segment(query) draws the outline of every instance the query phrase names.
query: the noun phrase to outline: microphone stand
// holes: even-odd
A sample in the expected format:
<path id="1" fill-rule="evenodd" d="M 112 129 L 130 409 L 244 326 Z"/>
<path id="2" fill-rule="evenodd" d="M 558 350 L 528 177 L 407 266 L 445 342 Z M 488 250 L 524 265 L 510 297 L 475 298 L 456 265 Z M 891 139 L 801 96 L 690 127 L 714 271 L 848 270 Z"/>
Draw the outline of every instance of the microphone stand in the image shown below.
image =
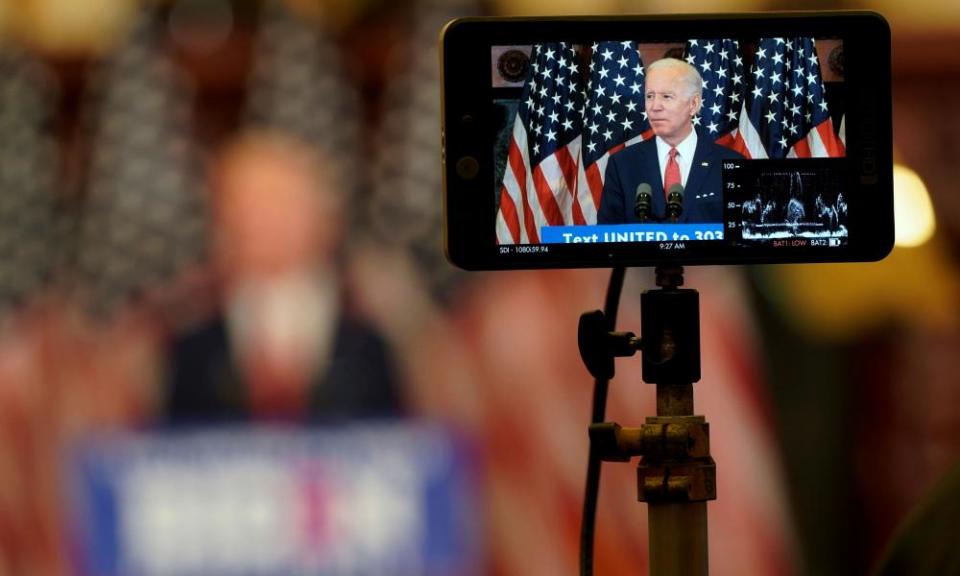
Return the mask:
<path id="1" fill-rule="evenodd" d="M 624 428 L 612 422 L 590 425 L 591 448 L 602 460 L 626 462 L 634 456 L 641 456 L 637 472 L 638 500 L 648 504 L 649 536 L 649 572 L 651 576 L 704 576 L 708 575 L 707 501 L 716 499 L 716 468 L 709 449 L 709 425 L 703 416 L 694 415 L 693 384 L 701 378 L 699 321 L 699 293 L 695 290 L 683 288 L 683 270 L 681 266 L 664 265 L 656 267 L 656 283 L 659 289 L 645 291 L 641 298 L 641 339 L 629 332 L 610 332 L 600 310 L 581 315 L 578 337 L 581 356 L 591 374 L 598 378 L 613 376 L 614 356 L 631 356 L 638 350 L 642 351 L 643 381 L 656 385 L 657 416 L 649 416 L 640 428 Z"/>

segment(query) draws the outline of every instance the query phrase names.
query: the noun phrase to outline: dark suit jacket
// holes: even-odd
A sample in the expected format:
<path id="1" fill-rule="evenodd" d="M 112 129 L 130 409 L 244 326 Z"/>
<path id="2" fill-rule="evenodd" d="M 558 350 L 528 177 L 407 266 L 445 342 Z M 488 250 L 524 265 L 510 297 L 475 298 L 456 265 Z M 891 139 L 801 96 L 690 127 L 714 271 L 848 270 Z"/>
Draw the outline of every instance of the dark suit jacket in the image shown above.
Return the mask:
<path id="1" fill-rule="evenodd" d="M 601 202 L 597 220 L 597 224 L 614 224 L 640 222 L 634 213 L 637 188 L 644 181 L 652 187 L 652 220 L 658 221 L 664 218 L 666 205 L 655 137 L 635 145 L 630 146 L 611 156 L 607 165 Z M 677 222 L 686 223 L 723 222 L 723 202 L 721 170 L 723 160 L 744 158 L 739 153 L 714 143 L 708 136 L 698 132 L 697 145 L 684 192 L 683 210 Z"/>
<path id="2" fill-rule="evenodd" d="M 231 349 L 224 317 L 218 316 L 205 324 L 177 338 L 172 347 L 168 377 L 167 416 L 172 423 L 196 423 L 244 420 L 250 417 L 245 383 Z M 308 403 L 304 411 L 312 420 L 340 420 L 364 417 L 384 417 L 398 415 L 401 411 L 400 399 L 385 343 L 378 333 L 366 325 L 341 315 L 336 326 L 335 341 L 330 362 L 325 372 L 317 375 L 311 385 Z"/>

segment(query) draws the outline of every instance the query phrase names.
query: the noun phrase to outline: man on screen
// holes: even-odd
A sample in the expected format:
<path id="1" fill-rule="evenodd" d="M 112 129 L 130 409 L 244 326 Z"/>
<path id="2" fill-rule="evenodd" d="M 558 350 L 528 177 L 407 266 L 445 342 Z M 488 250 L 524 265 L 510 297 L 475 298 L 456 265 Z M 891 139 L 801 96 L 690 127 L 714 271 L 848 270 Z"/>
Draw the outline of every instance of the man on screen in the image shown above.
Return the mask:
<path id="1" fill-rule="evenodd" d="M 723 214 L 721 168 L 723 160 L 743 158 L 739 153 L 714 143 L 712 139 L 694 128 L 693 119 L 700 109 L 702 80 L 695 67 L 682 60 L 665 58 L 649 64 L 646 70 L 645 95 L 645 108 L 648 120 L 656 137 L 626 148 L 611 157 L 606 168 L 602 197 L 597 219 L 597 224 L 613 224 L 639 222 L 634 209 L 638 188 L 643 183 L 650 185 L 650 222 L 666 222 L 666 193 L 676 184 L 683 186 L 682 211 L 676 221 L 682 223 L 722 223 Z"/>

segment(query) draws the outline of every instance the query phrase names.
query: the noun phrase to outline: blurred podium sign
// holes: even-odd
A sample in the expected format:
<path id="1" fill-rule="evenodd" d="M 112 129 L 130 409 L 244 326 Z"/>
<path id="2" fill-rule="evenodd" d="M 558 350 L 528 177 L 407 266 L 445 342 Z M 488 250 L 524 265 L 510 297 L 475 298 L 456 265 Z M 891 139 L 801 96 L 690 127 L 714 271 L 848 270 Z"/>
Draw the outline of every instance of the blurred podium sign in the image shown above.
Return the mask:
<path id="1" fill-rule="evenodd" d="M 93 575 L 375 575 L 379 576 L 476 574 L 479 568 L 477 516 L 468 455 L 463 445 L 442 428 L 407 424 L 382 424 L 329 429 L 243 428 L 101 437 L 86 442 L 74 452 L 68 479 L 71 543 L 78 573 Z"/>

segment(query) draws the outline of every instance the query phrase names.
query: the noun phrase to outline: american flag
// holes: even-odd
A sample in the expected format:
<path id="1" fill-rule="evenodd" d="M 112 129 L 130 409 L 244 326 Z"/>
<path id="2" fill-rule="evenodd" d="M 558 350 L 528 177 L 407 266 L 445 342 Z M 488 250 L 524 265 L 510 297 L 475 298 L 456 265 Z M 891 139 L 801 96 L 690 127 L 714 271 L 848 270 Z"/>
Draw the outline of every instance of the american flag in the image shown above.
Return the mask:
<path id="1" fill-rule="evenodd" d="M 73 284 L 83 302 L 95 313 L 108 316 L 139 298 L 156 295 L 186 271 L 202 262 L 206 248 L 206 207 L 199 153 L 191 136 L 192 85 L 180 72 L 166 48 L 164 20 L 158 16 L 157 7 L 143 6 L 126 40 L 101 64 L 85 103 L 90 111 L 92 139 L 91 164 L 86 183 L 86 202 L 77 232 L 77 254 Z"/>
<path id="2" fill-rule="evenodd" d="M 814 39 L 807 37 L 794 38 L 764 38 L 758 44 L 751 73 L 752 89 L 748 94 L 740 118 L 737 149 L 749 158 L 838 157 L 845 155 L 844 145 L 835 133 L 827 104 Z"/>
<path id="3" fill-rule="evenodd" d="M 51 71 L 25 51 L 9 46 L 1 46 L 0 51 L 0 319 L 4 320 L 57 278 L 62 221 L 56 215 L 56 168 L 59 158 L 52 129 L 57 85 Z"/>
<path id="4" fill-rule="evenodd" d="M 508 160 L 500 192 L 500 205 L 497 217 L 497 237 L 500 244 L 539 243 L 539 229 L 545 225 L 561 225 L 565 223 L 585 223 L 582 212 L 577 205 L 577 179 L 583 117 L 584 96 L 579 84 L 581 64 L 573 47 L 564 43 L 534 45 L 528 77 L 523 89 L 509 147 Z"/>
<path id="5" fill-rule="evenodd" d="M 360 113 L 358 91 L 347 78 L 341 64 L 341 52 L 323 26 L 309 21 L 293 12 L 286 3 L 279 0 L 271 0 L 262 4 L 261 20 L 255 36 L 244 119 L 245 128 L 276 131 L 292 135 L 317 148 L 338 167 L 337 180 L 350 195 L 357 188 L 359 171 Z"/>
<path id="6" fill-rule="evenodd" d="M 587 108 L 585 112 L 583 155 L 578 197 L 588 224 L 595 224 L 603 186 L 603 176 L 609 156 L 630 145 L 651 137 L 652 133 L 645 111 L 644 88 L 644 68 L 635 41 L 616 42 L 606 41 L 593 44 L 590 67 L 590 79 L 587 86 Z"/>
<path id="7" fill-rule="evenodd" d="M 697 69 L 703 81 L 701 111 L 694 119 L 694 123 L 718 143 L 725 146 L 733 147 L 739 123 L 739 117 L 744 101 L 748 79 L 744 74 L 744 65 L 738 41 L 731 39 L 692 39 L 687 42 L 685 49 L 685 60 Z"/>
<path id="8" fill-rule="evenodd" d="M 536 243 L 543 225 L 595 224 L 603 186 L 603 173 L 610 154 L 650 136 L 650 129 L 644 111 L 644 69 L 635 41 L 607 41 L 592 44 L 586 91 L 581 89 L 582 78 L 577 50 L 565 43 L 536 45 L 533 49 L 530 72 L 524 87 L 513 129 L 508 162 L 500 192 L 500 207 L 497 218 L 497 236 L 499 244 Z"/>

